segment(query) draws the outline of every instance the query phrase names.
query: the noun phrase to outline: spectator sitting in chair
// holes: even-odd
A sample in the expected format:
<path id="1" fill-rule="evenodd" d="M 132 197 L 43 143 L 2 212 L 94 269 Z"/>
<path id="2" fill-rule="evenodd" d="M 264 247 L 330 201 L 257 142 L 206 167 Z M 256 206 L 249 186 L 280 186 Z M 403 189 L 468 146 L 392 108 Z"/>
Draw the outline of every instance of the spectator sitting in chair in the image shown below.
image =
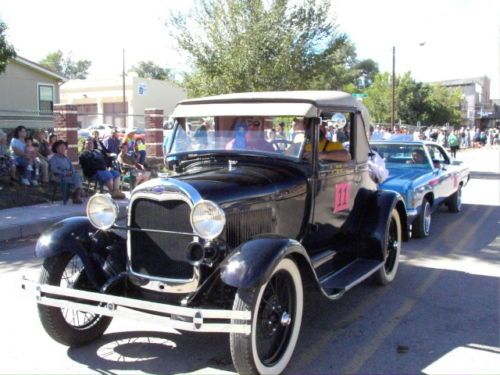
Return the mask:
<path id="1" fill-rule="evenodd" d="M 121 166 L 129 169 L 132 176 L 136 177 L 136 184 L 138 185 L 150 179 L 151 172 L 146 171 L 143 165 L 135 161 L 135 158 L 131 156 L 128 152 L 128 147 L 127 143 L 121 144 L 121 151 L 117 158 L 117 160 Z"/>
<path id="2" fill-rule="evenodd" d="M 50 147 L 46 139 L 46 134 L 44 130 L 41 130 L 36 133 L 36 139 L 38 143 L 37 158 L 40 164 L 42 175 L 42 183 L 48 183 L 49 179 L 48 170 L 49 163 L 48 162 L 48 158 L 51 153 Z"/>
<path id="3" fill-rule="evenodd" d="M 26 144 L 25 140 L 27 131 L 24 126 L 18 126 L 14 131 L 14 135 L 11 141 L 10 146 L 11 150 L 11 154 L 14 160 L 16 169 L 19 171 L 21 179 L 21 184 L 26 186 L 30 186 L 30 181 L 33 186 L 37 185 L 33 169 L 29 171 L 28 167 L 30 164 L 30 160 L 29 156 L 26 152 Z"/>
<path id="4" fill-rule="evenodd" d="M 111 193 L 112 197 L 116 199 L 122 199 L 126 196 L 119 190 L 120 182 L 120 173 L 115 170 L 107 170 L 107 164 L 104 155 L 98 150 L 94 149 L 94 143 L 92 138 L 89 138 L 85 144 L 85 148 L 79 158 L 80 163 L 84 174 L 87 178 L 96 179 L 102 184 L 106 185 Z"/>
<path id="5" fill-rule="evenodd" d="M 114 159 L 111 153 L 100 139 L 99 131 L 95 131 L 92 133 L 93 137 L 93 148 L 100 151 L 102 154 L 106 163 L 106 166 L 111 169 L 113 162 Z"/>
<path id="6" fill-rule="evenodd" d="M 0 129 L 0 172 L 10 176 L 10 183 L 11 185 L 15 183 L 16 179 L 15 177 L 16 173 L 15 165 L 12 158 L 11 159 L 11 155 L 7 141 L 7 136 L 5 132 Z"/>
<path id="7" fill-rule="evenodd" d="M 62 182 L 64 184 L 68 184 L 73 186 L 74 190 L 71 196 L 73 204 L 82 204 L 81 192 L 82 184 L 82 178 L 78 171 L 75 170 L 70 159 L 66 155 L 67 143 L 61 140 L 57 140 L 52 146 L 53 155 L 49 162 L 51 172 L 53 177 L 53 181 L 56 183 Z"/>
<path id="8" fill-rule="evenodd" d="M 111 136 L 107 137 L 104 141 L 104 145 L 108 152 L 112 154 L 118 155 L 120 151 L 120 143 L 119 134 L 117 130 L 113 129 Z"/>

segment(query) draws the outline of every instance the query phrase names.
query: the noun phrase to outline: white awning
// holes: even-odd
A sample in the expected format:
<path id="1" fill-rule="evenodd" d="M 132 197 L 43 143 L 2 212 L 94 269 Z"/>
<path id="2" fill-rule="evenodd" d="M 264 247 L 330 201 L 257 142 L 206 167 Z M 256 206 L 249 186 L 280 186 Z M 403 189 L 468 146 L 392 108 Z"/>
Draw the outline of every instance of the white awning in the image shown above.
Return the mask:
<path id="1" fill-rule="evenodd" d="M 273 103 L 220 103 L 198 104 L 179 104 L 173 112 L 172 117 L 179 118 L 189 117 L 240 116 L 286 116 L 309 117 L 314 117 L 318 116 L 318 111 L 316 107 L 309 103 L 297 103 L 275 102 Z"/>

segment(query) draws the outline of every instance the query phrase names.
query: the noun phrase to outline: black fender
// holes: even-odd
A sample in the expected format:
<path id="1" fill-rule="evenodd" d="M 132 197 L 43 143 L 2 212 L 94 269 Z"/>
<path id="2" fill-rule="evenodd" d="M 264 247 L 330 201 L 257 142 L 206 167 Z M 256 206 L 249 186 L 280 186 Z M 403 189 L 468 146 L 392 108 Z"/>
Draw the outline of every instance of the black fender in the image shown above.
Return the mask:
<path id="1" fill-rule="evenodd" d="M 260 286 L 268 281 L 273 271 L 280 261 L 282 259 L 288 256 L 292 256 L 302 258 L 300 263 L 304 263 L 303 260 L 309 260 L 307 253 L 303 246 L 297 241 L 283 237 L 274 235 L 262 235 L 246 242 L 235 249 L 220 265 L 220 278 L 227 285 L 238 288 L 251 288 Z M 310 270 L 312 271 L 312 267 L 309 261 Z"/>
<path id="2" fill-rule="evenodd" d="M 95 228 L 90 222 L 87 217 L 73 217 L 58 222 L 50 227 L 42 233 L 37 242 L 35 248 L 35 256 L 41 258 L 45 258 L 57 255 L 66 252 L 70 252 L 78 255 L 84 265 L 86 274 L 96 287 L 101 287 L 111 275 L 109 273 L 115 273 L 126 270 L 123 267 L 117 267 L 112 265 L 105 265 L 105 261 L 108 255 L 112 253 L 116 253 L 115 258 L 121 257 L 120 263 L 124 263 L 123 257 L 126 256 L 126 247 L 125 240 L 111 231 L 101 231 Z M 110 272 L 113 266 L 115 269 Z"/>
<path id="3" fill-rule="evenodd" d="M 390 217 L 393 209 L 397 209 L 401 220 L 402 236 L 402 241 L 408 241 L 409 236 L 408 225 L 406 210 L 404 201 L 400 194 L 394 191 L 384 190 L 371 191 L 366 189 L 360 189 L 355 201 L 352 212 L 345 224 L 344 232 L 348 232 L 353 234 L 357 240 L 357 251 L 360 257 L 374 258 L 384 260 L 386 232 Z"/>

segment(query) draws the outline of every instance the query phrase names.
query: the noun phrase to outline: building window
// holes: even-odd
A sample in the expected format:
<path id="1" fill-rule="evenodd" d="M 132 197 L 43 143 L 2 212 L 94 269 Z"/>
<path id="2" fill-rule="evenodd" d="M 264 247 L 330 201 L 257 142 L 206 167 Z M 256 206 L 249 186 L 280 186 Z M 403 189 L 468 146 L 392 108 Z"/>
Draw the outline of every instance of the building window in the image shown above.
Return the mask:
<path id="1" fill-rule="evenodd" d="M 77 109 L 78 115 L 77 120 L 81 128 L 86 128 L 92 125 L 98 124 L 99 120 L 97 112 L 97 104 L 78 104 Z"/>
<path id="2" fill-rule="evenodd" d="M 103 105 L 104 119 L 104 123 L 113 125 L 118 128 L 125 128 L 127 125 L 127 116 L 128 106 L 127 102 L 123 103 L 122 101 L 118 103 L 104 103 Z"/>
<path id="3" fill-rule="evenodd" d="M 51 85 L 45 85 L 42 84 L 38 85 L 38 91 L 39 111 L 42 112 L 53 112 L 54 96 L 54 87 Z"/>

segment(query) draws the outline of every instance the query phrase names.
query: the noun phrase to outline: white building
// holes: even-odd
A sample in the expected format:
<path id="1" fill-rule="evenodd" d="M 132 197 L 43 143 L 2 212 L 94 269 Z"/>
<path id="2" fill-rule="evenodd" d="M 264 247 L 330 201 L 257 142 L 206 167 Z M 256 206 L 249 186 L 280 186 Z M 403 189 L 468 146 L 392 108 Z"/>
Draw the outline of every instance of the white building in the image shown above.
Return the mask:
<path id="1" fill-rule="evenodd" d="M 177 102 L 187 97 L 185 90 L 167 81 L 141 78 L 132 73 L 125 80 L 125 101 L 123 94 L 123 85 L 121 79 L 109 80 L 71 80 L 61 86 L 60 95 L 60 103 L 65 104 L 72 104 L 77 106 L 78 114 L 78 120 L 83 128 L 96 124 L 109 124 L 119 128 L 144 127 L 144 110 L 150 108 L 163 109 L 166 120 L 173 110 Z"/>
<path id="2" fill-rule="evenodd" d="M 493 108 L 490 98 L 490 81 L 488 77 L 484 76 L 484 77 L 469 78 L 435 82 L 447 87 L 460 89 L 463 95 L 463 102 L 461 106 L 464 121 L 467 126 L 482 126 L 481 124 L 491 115 Z"/>

